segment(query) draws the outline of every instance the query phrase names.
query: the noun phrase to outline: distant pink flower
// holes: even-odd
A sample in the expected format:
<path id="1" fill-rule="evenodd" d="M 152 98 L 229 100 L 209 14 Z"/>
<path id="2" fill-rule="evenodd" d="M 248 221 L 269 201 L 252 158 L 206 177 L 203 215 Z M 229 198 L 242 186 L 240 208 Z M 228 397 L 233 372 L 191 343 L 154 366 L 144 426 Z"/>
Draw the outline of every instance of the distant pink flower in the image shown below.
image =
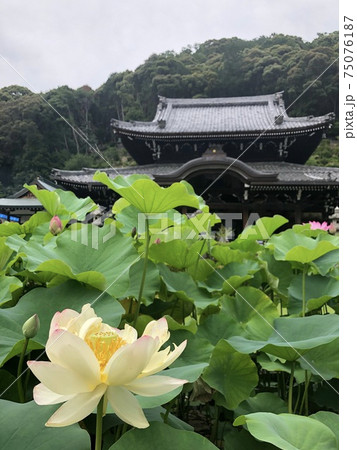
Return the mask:
<path id="1" fill-rule="evenodd" d="M 320 229 L 325 231 L 329 231 L 331 227 L 331 225 L 328 225 L 326 221 L 325 221 L 321 223 L 317 221 L 309 221 L 310 227 L 311 230 L 315 230 Z"/>
<path id="2" fill-rule="evenodd" d="M 63 225 L 59 217 L 58 216 L 54 216 L 50 221 L 49 230 L 53 235 L 56 235 L 60 233 L 63 229 Z"/>
<path id="3" fill-rule="evenodd" d="M 161 242 L 160 238 L 158 238 L 153 242 L 156 244 L 160 244 Z"/>

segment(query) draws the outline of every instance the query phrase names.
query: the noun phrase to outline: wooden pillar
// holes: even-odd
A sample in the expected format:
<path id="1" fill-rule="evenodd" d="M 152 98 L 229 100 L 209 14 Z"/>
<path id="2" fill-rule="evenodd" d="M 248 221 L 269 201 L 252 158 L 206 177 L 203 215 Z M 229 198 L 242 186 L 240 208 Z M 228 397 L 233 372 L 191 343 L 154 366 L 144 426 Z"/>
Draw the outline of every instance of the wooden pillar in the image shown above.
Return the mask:
<path id="1" fill-rule="evenodd" d="M 302 211 L 301 204 L 299 201 L 296 205 L 295 209 L 294 218 L 295 224 L 301 224 L 302 222 Z"/>
<path id="2" fill-rule="evenodd" d="M 297 195 L 297 201 L 295 206 L 295 210 L 294 217 L 295 224 L 301 224 L 302 222 L 302 207 L 301 203 L 302 191 L 303 190 L 299 189 Z"/>
<path id="3" fill-rule="evenodd" d="M 242 214 L 242 223 L 243 229 L 244 229 L 247 223 L 249 218 L 249 214 L 248 205 L 244 204 L 243 203 Z"/>

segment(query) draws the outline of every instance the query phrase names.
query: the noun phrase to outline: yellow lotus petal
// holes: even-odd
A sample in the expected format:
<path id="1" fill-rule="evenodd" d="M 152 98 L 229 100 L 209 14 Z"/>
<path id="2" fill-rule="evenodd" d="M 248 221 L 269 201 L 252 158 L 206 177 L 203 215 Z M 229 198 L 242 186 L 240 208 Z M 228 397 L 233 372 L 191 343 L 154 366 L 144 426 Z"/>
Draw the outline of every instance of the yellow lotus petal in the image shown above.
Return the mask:
<path id="1" fill-rule="evenodd" d="M 156 373 L 166 368 L 172 364 L 181 354 L 184 350 L 188 342 L 185 340 L 177 348 L 175 345 L 175 349 L 172 352 L 168 353 L 166 348 L 162 351 L 155 353 L 151 359 L 148 364 L 142 372 L 142 376 L 148 376 Z"/>
<path id="2" fill-rule="evenodd" d="M 78 375 L 85 380 L 87 384 L 92 385 L 92 389 L 100 383 L 100 369 L 98 361 L 90 347 L 79 337 L 64 330 L 56 330 L 50 336 L 46 344 L 46 351 L 47 355 L 52 362 L 65 368 L 71 369 Z"/>
<path id="3" fill-rule="evenodd" d="M 77 373 L 70 369 L 62 367 L 54 363 L 43 361 L 28 361 L 27 364 L 29 368 L 40 381 L 42 383 L 50 390 L 56 393 L 64 395 L 78 394 L 79 393 L 93 391 L 96 385 L 89 384 L 87 379 L 85 379 Z"/>
<path id="4" fill-rule="evenodd" d="M 97 406 L 100 400 L 104 394 L 108 386 L 101 384 L 94 391 L 87 393 L 81 393 L 75 396 L 62 405 L 50 418 L 46 424 L 49 427 L 61 427 L 71 425 L 87 417 Z"/>
<path id="5" fill-rule="evenodd" d="M 61 395 L 54 392 L 48 389 L 44 384 L 40 383 L 34 387 L 33 393 L 34 401 L 39 405 L 48 405 L 53 404 L 62 403 L 74 397 L 74 394 L 70 395 Z"/>
<path id="6" fill-rule="evenodd" d="M 138 379 L 126 385 L 125 384 L 125 388 L 136 394 L 144 396 L 151 397 L 160 395 L 165 394 L 174 390 L 178 387 L 181 386 L 187 382 L 187 380 L 178 379 L 166 376 L 155 375 L 149 377 Z"/>
<path id="7" fill-rule="evenodd" d="M 147 428 L 149 424 L 143 412 L 143 411 L 134 395 L 132 394 L 126 389 L 120 386 L 109 386 L 107 392 L 108 400 L 117 416 L 125 422 L 137 428 Z"/>
<path id="8" fill-rule="evenodd" d="M 154 353 L 157 343 L 157 341 L 151 337 L 147 336 L 143 336 L 131 344 L 125 345 L 116 351 L 108 362 L 103 372 L 107 377 L 106 384 L 115 386 L 122 385 L 130 382 L 136 378 L 141 373 L 148 363 Z"/>

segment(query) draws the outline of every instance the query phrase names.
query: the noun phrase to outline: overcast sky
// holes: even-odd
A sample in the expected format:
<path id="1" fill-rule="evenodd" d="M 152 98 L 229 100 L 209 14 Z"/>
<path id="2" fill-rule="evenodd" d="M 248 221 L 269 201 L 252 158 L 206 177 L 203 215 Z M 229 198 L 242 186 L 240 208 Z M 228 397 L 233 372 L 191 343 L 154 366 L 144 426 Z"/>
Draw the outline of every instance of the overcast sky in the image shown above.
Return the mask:
<path id="1" fill-rule="evenodd" d="M 134 69 L 141 64 L 152 54 L 172 50 L 178 52 L 184 47 L 211 39 L 229 38 L 234 36 L 248 40 L 275 32 L 299 36 L 309 41 L 315 38 L 319 32 L 331 32 L 338 29 L 338 0 L 125 0 L 0 0 L 0 87 L 17 84 L 29 87 L 16 71 L 31 85 L 33 91 L 45 91 L 65 84 L 75 89 L 88 83 L 94 90 L 105 82 L 111 73 Z M 12 65 L 13 70 L 2 58 Z"/>

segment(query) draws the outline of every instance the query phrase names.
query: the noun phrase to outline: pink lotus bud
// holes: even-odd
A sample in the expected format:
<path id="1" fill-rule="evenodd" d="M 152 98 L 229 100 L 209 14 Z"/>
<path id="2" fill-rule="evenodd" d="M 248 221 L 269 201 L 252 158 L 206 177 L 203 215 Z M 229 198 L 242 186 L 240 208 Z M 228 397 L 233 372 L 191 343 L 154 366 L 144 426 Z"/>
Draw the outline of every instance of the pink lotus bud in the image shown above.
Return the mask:
<path id="1" fill-rule="evenodd" d="M 160 244 L 161 242 L 162 241 L 158 238 L 153 242 L 156 244 Z"/>
<path id="2" fill-rule="evenodd" d="M 57 235 L 58 234 L 63 230 L 63 226 L 61 221 L 59 217 L 58 216 L 54 216 L 50 221 L 49 230 L 53 235 Z"/>

